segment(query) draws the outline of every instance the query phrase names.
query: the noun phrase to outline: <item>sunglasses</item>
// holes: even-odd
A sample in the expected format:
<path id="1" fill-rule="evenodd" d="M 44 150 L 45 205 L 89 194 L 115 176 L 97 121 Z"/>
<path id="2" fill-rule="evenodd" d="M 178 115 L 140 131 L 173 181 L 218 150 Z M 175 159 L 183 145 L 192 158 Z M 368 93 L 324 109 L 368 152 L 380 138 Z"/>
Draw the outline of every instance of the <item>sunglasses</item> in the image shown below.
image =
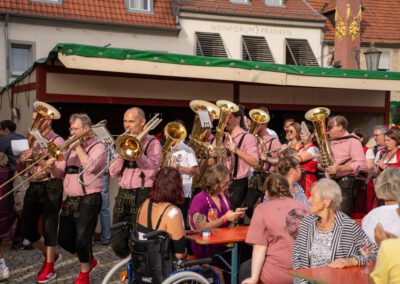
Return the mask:
<path id="1" fill-rule="evenodd" d="M 295 132 L 292 130 L 285 130 L 286 133 L 290 133 L 293 134 Z"/>

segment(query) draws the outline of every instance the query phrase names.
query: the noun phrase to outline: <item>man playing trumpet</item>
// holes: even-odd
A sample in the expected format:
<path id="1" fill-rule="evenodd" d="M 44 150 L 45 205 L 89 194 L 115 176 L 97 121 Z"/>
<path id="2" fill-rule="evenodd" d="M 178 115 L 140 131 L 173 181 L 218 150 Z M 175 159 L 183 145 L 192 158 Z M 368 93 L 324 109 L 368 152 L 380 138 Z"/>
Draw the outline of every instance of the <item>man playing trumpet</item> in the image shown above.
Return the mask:
<path id="1" fill-rule="evenodd" d="M 44 257 L 44 263 L 37 276 L 34 280 L 39 283 L 46 283 L 57 277 L 54 268 L 54 263 L 61 260 L 61 255 L 56 253 L 58 219 L 63 193 L 62 178 L 64 174 L 65 165 L 65 161 L 57 161 L 53 158 L 44 159 L 30 170 L 31 180 L 29 187 L 25 195 L 22 216 L 22 224 L 24 233 L 27 239 L 34 244 L 35 248 L 39 249 Z M 21 171 L 32 161 L 34 162 L 47 154 L 47 149 L 41 150 L 39 143 L 35 140 L 33 147 L 23 152 L 17 164 L 17 172 Z M 64 139 L 58 135 L 52 130 L 51 123 L 51 119 L 43 118 L 44 122 L 39 130 L 44 138 L 58 146 L 64 142 Z M 42 225 L 43 239 L 39 232 L 38 227 L 38 222 L 42 216 Z M 33 122 L 38 114 L 34 111 L 33 116 Z"/>
<path id="2" fill-rule="evenodd" d="M 142 155 L 135 161 L 129 161 L 125 160 L 121 157 L 116 158 L 109 168 L 110 177 L 115 177 L 122 176 L 119 185 L 119 189 L 113 212 L 113 224 L 121 222 L 128 221 L 135 225 L 136 221 L 137 212 L 143 202 L 147 199 L 149 189 L 153 184 L 156 173 L 160 166 L 162 150 L 160 143 L 155 137 L 146 133 L 140 140 L 140 146 L 142 150 Z M 134 107 L 127 110 L 124 115 L 123 122 L 125 130 L 128 130 L 130 135 L 137 135 L 143 132 L 146 122 L 144 110 Z M 130 252 L 129 248 L 130 232 L 122 230 L 113 234 L 111 242 L 113 251 L 120 257 L 126 257 Z"/>

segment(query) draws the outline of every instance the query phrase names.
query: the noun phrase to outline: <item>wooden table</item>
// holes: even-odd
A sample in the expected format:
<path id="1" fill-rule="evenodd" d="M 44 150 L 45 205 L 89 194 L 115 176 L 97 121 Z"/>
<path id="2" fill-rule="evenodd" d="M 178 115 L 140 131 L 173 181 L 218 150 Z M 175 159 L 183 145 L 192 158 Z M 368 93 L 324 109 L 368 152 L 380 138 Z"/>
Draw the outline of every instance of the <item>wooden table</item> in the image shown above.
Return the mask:
<path id="1" fill-rule="evenodd" d="M 214 233 L 209 237 L 203 238 L 201 233 L 185 236 L 189 239 L 196 242 L 197 244 L 204 245 L 224 244 L 233 243 L 234 245 L 231 254 L 231 284 L 236 284 L 238 276 L 238 242 L 244 242 L 246 238 L 247 232 L 249 228 L 248 226 L 237 226 L 239 227 L 225 228 L 217 228 L 213 229 Z"/>
<path id="2" fill-rule="evenodd" d="M 337 268 L 333 268 L 326 266 L 322 266 L 320 267 L 292 270 L 289 273 L 294 276 L 316 283 L 330 284 L 353 283 L 361 284 L 368 283 L 372 283 L 369 277 L 369 273 L 363 272 L 362 271 L 366 266 L 357 267 Z M 372 270 L 373 266 L 371 266 L 370 271 Z"/>

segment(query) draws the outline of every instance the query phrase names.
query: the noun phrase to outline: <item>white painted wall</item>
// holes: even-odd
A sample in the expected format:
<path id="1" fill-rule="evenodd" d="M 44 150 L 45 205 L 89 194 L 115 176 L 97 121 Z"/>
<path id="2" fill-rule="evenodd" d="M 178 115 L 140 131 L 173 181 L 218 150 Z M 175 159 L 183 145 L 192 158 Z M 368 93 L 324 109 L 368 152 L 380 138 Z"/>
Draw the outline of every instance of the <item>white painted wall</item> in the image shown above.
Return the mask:
<path id="1" fill-rule="evenodd" d="M 263 24 L 249 24 L 230 22 L 225 22 L 208 20 L 190 19 L 181 18 L 180 23 L 182 30 L 179 36 L 179 43 L 190 42 L 195 42 L 195 32 L 206 32 L 219 33 L 223 40 L 229 57 L 235 59 L 242 59 L 242 35 L 255 36 L 261 36 L 265 37 L 270 48 L 276 63 L 285 64 L 285 38 L 303 39 L 307 39 L 319 63 L 320 63 L 321 43 L 321 30 L 316 28 L 305 28 L 278 26 Z M 178 53 L 195 53 L 195 44 L 180 44 Z"/>

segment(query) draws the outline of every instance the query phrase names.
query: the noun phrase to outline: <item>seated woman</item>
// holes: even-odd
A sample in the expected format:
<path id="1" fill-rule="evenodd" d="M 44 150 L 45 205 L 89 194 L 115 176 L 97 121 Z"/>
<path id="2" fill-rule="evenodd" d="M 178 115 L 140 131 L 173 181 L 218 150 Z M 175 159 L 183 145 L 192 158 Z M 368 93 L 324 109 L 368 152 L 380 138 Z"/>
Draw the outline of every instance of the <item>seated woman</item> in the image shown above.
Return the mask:
<path id="1" fill-rule="evenodd" d="M 162 168 L 156 175 L 155 181 L 149 193 L 149 197 L 142 205 L 138 214 L 137 227 L 139 238 L 143 238 L 145 234 L 153 231 L 160 230 L 167 232 L 172 240 L 172 249 L 177 259 L 181 259 L 185 257 L 186 253 L 184 220 L 181 212 L 177 205 L 183 203 L 185 198 L 184 196 L 182 184 L 181 175 L 179 171 L 173 168 L 167 167 L 169 168 Z"/>
<path id="2" fill-rule="evenodd" d="M 205 174 L 202 191 L 195 196 L 192 201 L 189 210 L 189 217 L 191 228 L 192 230 L 201 231 L 205 229 L 210 229 L 220 227 L 228 227 L 240 218 L 243 218 L 244 212 L 240 207 L 234 213 L 231 209 L 231 204 L 226 192 L 229 187 L 231 180 L 229 172 L 225 166 L 217 164 L 209 168 Z M 198 257 L 205 257 L 212 256 L 219 250 L 223 248 L 223 246 L 215 245 L 202 246 L 192 242 L 193 253 Z M 211 215 L 209 211 L 214 213 L 216 209 L 216 216 L 210 220 Z"/>
<path id="3" fill-rule="evenodd" d="M 305 194 L 303 189 L 298 182 L 301 178 L 302 171 L 299 163 L 297 159 L 291 156 L 289 156 L 280 159 L 277 165 L 275 170 L 279 173 L 285 177 L 289 184 L 289 188 L 290 192 L 295 200 L 302 202 L 306 205 L 311 206 Z"/>
<path id="4" fill-rule="evenodd" d="M 375 192 L 378 199 L 384 200 L 385 204 L 374 209 L 365 216 L 362 221 L 362 227 L 372 242 L 377 243 L 374 236 L 374 232 L 377 225 L 380 224 L 384 230 L 396 236 L 400 236 L 400 219 L 397 214 L 397 199 L 400 195 L 400 168 L 388 168 L 380 174 L 377 179 L 375 185 Z"/>
<path id="5" fill-rule="evenodd" d="M 307 268 L 327 265 L 331 267 L 340 268 L 351 266 L 364 265 L 368 262 L 361 254 L 360 247 L 366 243 L 373 249 L 373 253 L 375 256 L 377 247 L 371 243 L 363 230 L 356 224 L 354 220 L 338 210 L 342 199 L 341 189 L 336 182 L 330 179 L 324 178 L 313 184 L 311 191 L 311 211 L 313 215 L 304 217 L 301 223 L 295 244 L 293 250 L 292 263 L 293 269 Z M 295 282 L 302 281 L 297 278 Z"/>
<path id="6" fill-rule="evenodd" d="M 242 264 L 240 272 L 240 278 L 251 277 L 244 280 L 241 284 L 263 283 L 292 283 L 293 279 L 290 277 L 288 272 L 291 267 L 291 262 L 292 248 L 294 244 L 300 222 L 304 215 L 309 213 L 309 208 L 302 203 L 294 200 L 289 190 L 289 184 L 285 178 L 279 174 L 272 174 L 266 181 L 264 185 L 269 201 L 265 204 L 260 204 L 256 209 L 252 219 L 246 239 L 246 243 L 253 245 L 253 251 L 251 260 Z"/>

